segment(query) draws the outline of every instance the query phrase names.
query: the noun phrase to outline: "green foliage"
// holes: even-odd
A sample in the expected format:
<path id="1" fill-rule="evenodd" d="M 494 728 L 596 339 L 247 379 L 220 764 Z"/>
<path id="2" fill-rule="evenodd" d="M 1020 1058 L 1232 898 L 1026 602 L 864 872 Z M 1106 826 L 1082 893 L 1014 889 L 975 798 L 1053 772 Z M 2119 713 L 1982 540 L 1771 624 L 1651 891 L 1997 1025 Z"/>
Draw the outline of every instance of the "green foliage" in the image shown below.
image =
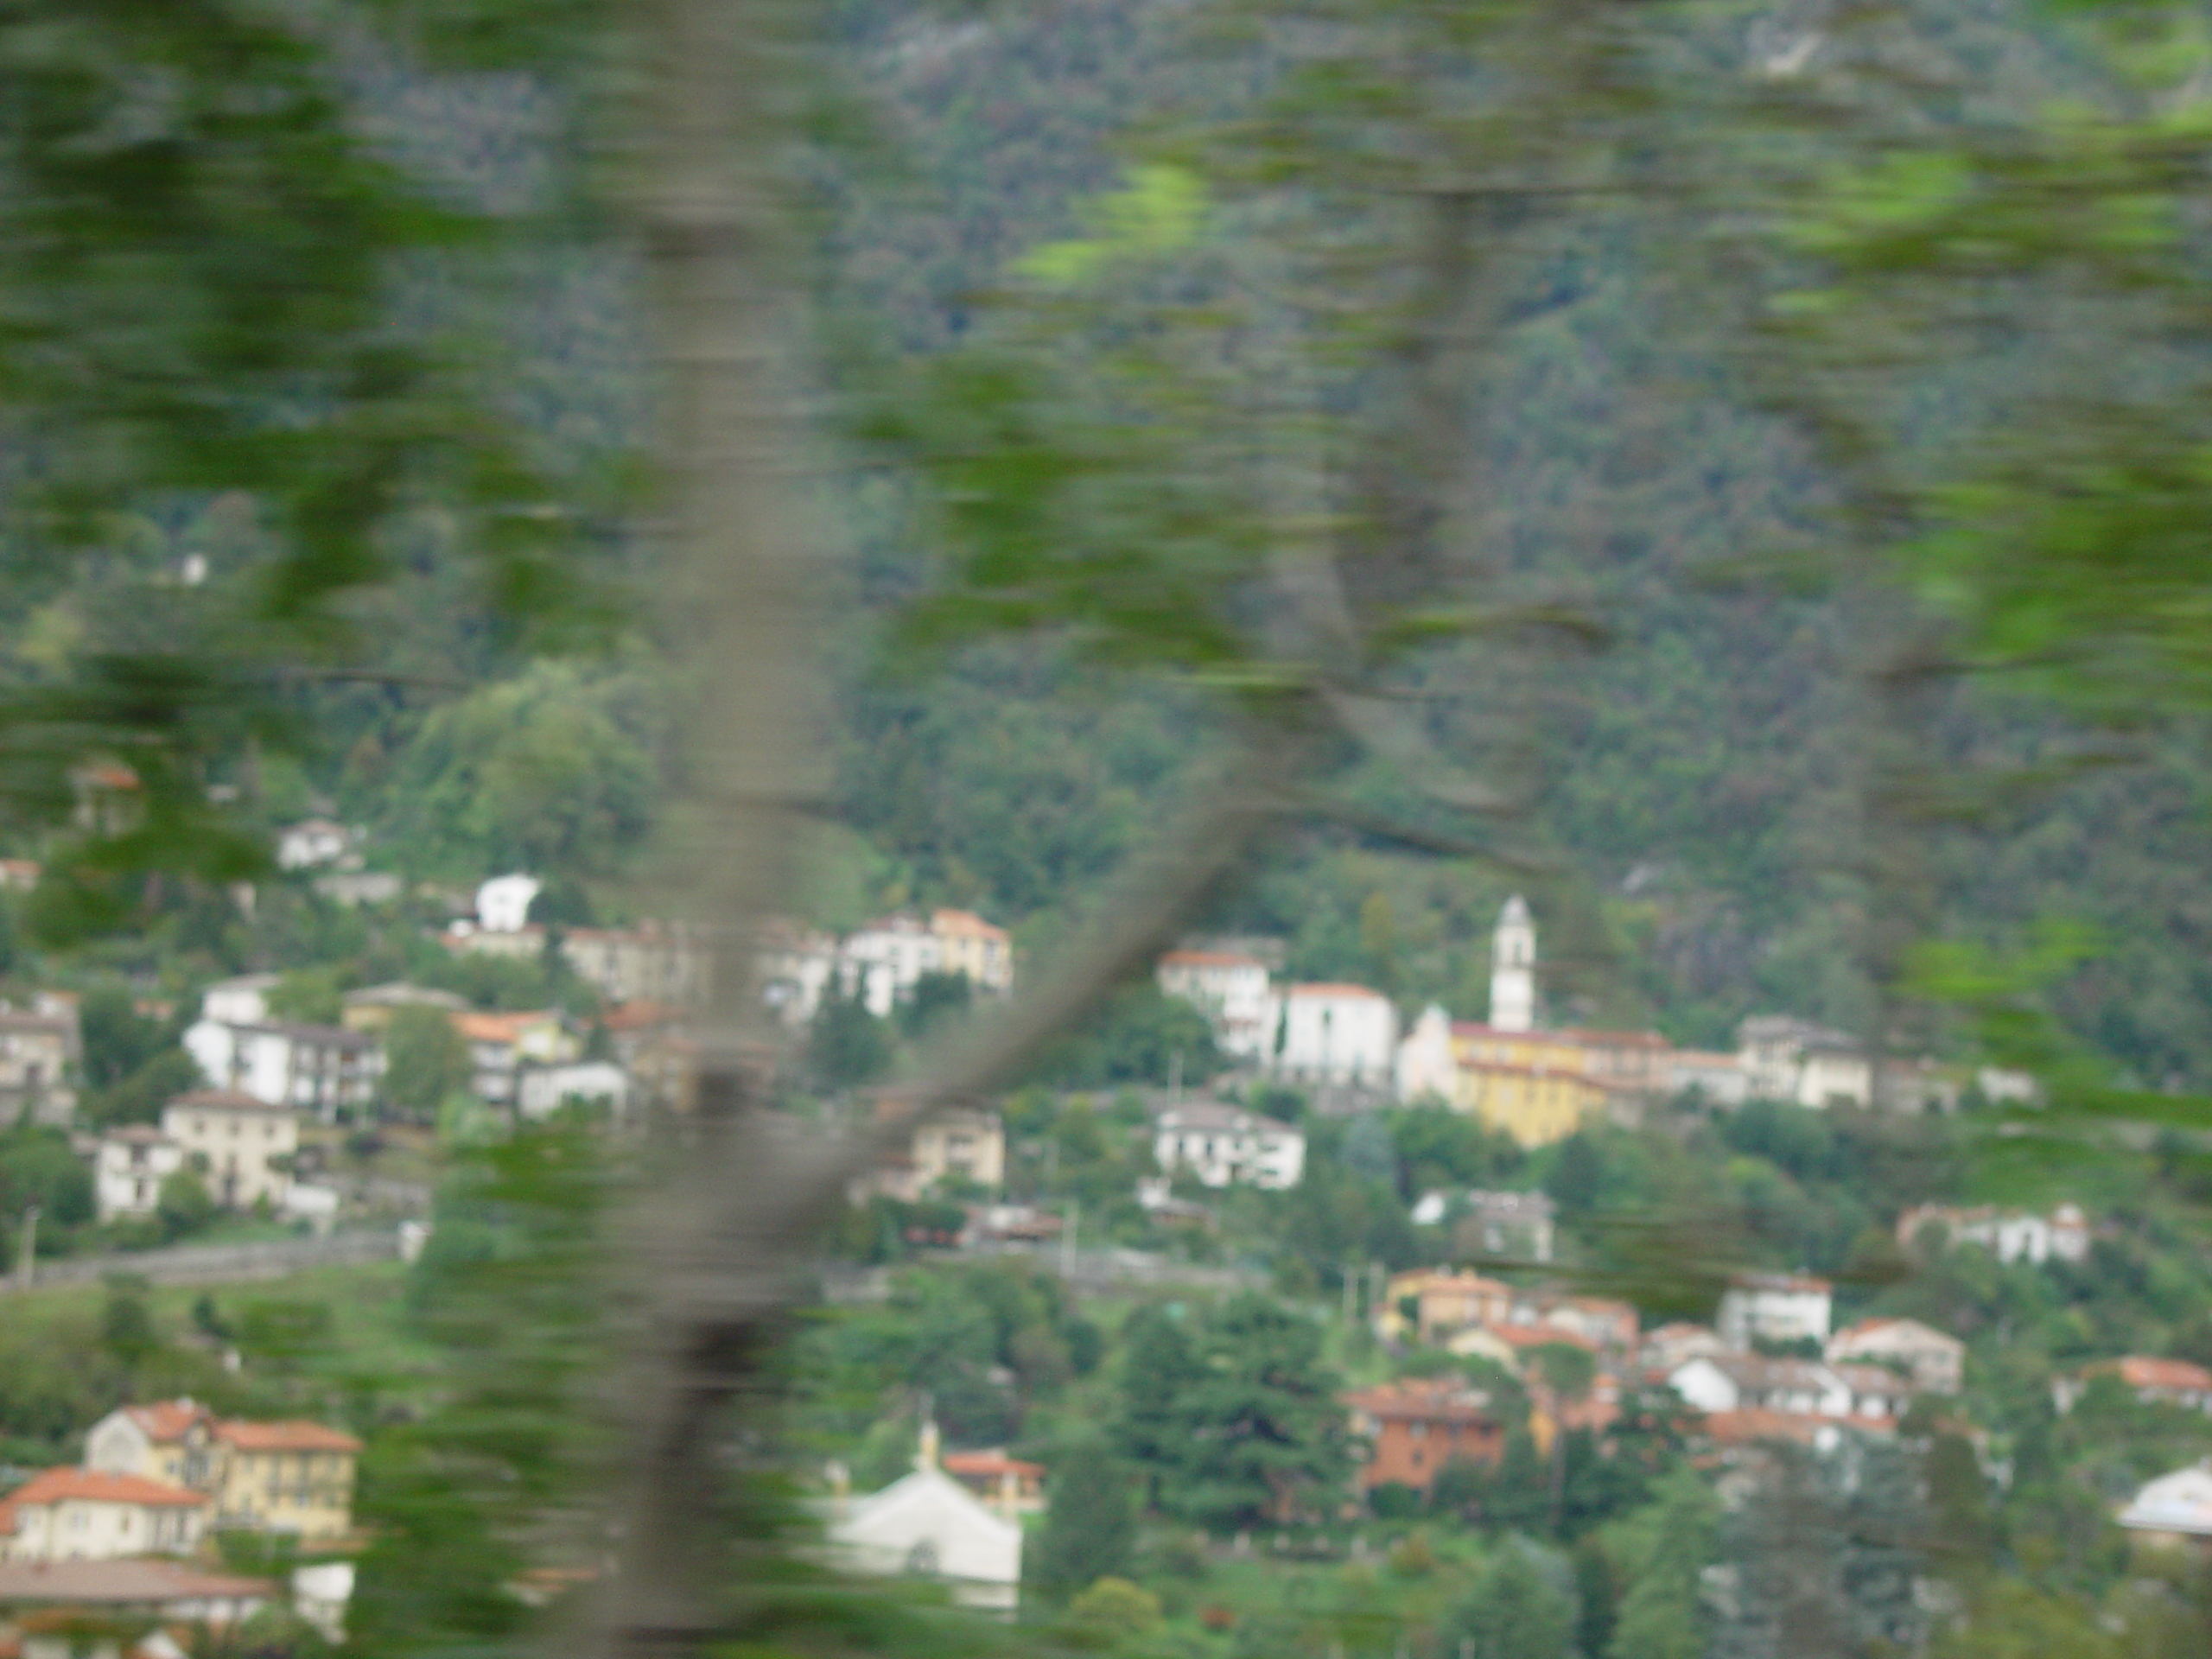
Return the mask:
<path id="1" fill-rule="evenodd" d="M 1096 1089 L 1132 1083 L 1166 1086 L 1177 1077 L 1193 1085 L 1211 1078 L 1224 1065 L 1205 1016 L 1185 1000 L 1167 995 L 1148 982 L 1126 988 L 1113 997 L 1085 1028 L 1062 1039 L 1033 1071 L 1033 1082 L 1070 1089 Z"/>
<path id="2" fill-rule="evenodd" d="M 887 1023 L 870 1012 L 857 989 L 849 995 L 835 987 L 826 989 L 808 1030 L 807 1057 L 810 1068 L 826 1087 L 846 1090 L 875 1079 L 887 1071 L 893 1055 Z"/>
<path id="3" fill-rule="evenodd" d="M 1091 1441 L 1065 1448 L 1050 1463 L 1051 1502 L 1042 1527 L 1024 1548 L 1024 1574 L 1046 1599 L 1061 1599 L 1097 1581 L 1127 1573 L 1137 1536 L 1132 1472 L 1103 1442 Z"/>
<path id="4" fill-rule="evenodd" d="M 1115 1637 L 1143 1636 L 1159 1624 L 1161 1608 L 1160 1597 L 1121 1576 L 1102 1576 L 1068 1602 L 1068 1616 L 1079 1624 L 1090 1625 Z"/>
<path id="5" fill-rule="evenodd" d="M 1495 1550 L 1478 1585 L 1453 1615 L 1454 1630 L 1478 1659 L 1555 1659 L 1568 1650 L 1574 1630 L 1575 1609 L 1571 1592 L 1550 1563 L 1520 1539 L 1509 1537 Z"/>
<path id="6" fill-rule="evenodd" d="M 1123 1362 L 1121 1441 L 1154 1474 L 1156 1500 L 1166 1512 L 1218 1530 L 1290 1518 L 1329 1503 L 1351 1470 L 1338 1380 L 1323 1364 L 1319 1332 L 1311 1321 L 1262 1295 L 1246 1292 L 1208 1311 L 1188 1338 L 1169 1314 L 1155 1313 L 1141 1332 L 1132 1332 Z"/>
<path id="7" fill-rule="evenodd" d="M 384 1034 L 386 1066 L 381 1086 L 385 1097 L 396 1109 L 421 1120 L 432 1117 L 448 1097 L 469 1087 L 474 1071 L 467 1046 L 445 1011 L 416 1005 L 392 1008 Z"/>
<path id="8" fill-rule="evenodd" d="M 162 1240 L 170 1243 L 184 1241 L 212 1226 L 219 1211 L 202 1177 L 190 1167 L 180 1167 L 163 1178 L 157 1192 L 155 1216 Z"/>
<path id="9" fill-rule="evenodd" d="M 448 872 L 472 877 L 512 868 L 600 876 L 620 868 L 650 828 L 660 780 L 655 760 L 662 720 L 656 683 L 636 671 L 594 673 L 569 664 L 539 663 L 513 679 L 493 683 L 432 712 L 397 759 L 390 787 L 376 796 L 387 812 L 386 831 L 404 845 L 434 850 Z"/>
<path id="10" fill-rule="evenodd" d="M 384 1656 L 501 1644 L 525 1630 L 530 1611 L 509 1590 L 524 1565 L 523 1527 L 571 1506 L 601 1426 L 576 1406 L 575 1387 L 587 1370 L 607 1363 L 591 1263 L 609 1176 L 605 1151 L 581 1128 L 556 1121 L 463 1154 L 439 1195 L 434 1234 L 414 1270 L 410 1297 L 423 1331 L 437 1342 L 444 1362 L 441 1404 L 423 1419 L 378 1435 L 363 1462 L 356 1513 L 371 1536 L 348 1621 L 349 1649 Z"/>
<path id="11" fill-rule="evenodd" d="M 910 1039 L 923 1036 L 939 1023 L 955 1019 L 967 1012 L 973 1003 L 973 988 L 964 973 L 927 972 L 918 976 L 912 990 L 897 1012 L 901 1032 Z"/>
<path id="12" fill-rule="evenodd" d="M 70 1145 L 66 1130 L 23 1123 L 0 1130 L 0 1224 L 12 1228 L 27 1209 L 35 1205 L 41 1211 L 41 1236 L 54 1245 L 66 1242 L 71 1230 L 88 1224 L 93 1216 L 93 1195 L 90 1173 Z"/>
<path id="13" fill-rule="evenodd" d="M 1626 1584 L 1604 1659 L 1700 1659 L 1707 1651 L 1710 1630 L 1701 1574 L 1718 1553 L 1718 1504 L 1705 1484 L 1686 1472 L 1677 1472 L 1662 1489 L 1657 1501 L 1632 1517 L 1607 1528 L 1599 1541 L 1618 1580 Z"/>
<path id="14" fill-rule="evenodd" d="M 268 1298 L 248 1301 L 238 1311 L 238 1345 L 245 1356 L 279 1375 L 294 1374 L 330 1350 L 333 1335 L 332 1313 L 327 1303 L 285 1298 Z"/>
<path id="15" fill-rule="evenodd" d="M 284 1020 L 332 1026 L 338 1024 L 342 1010 L 341 988 L 335 967 L 325 966 L 294 971 L 281 977 L 267 994 L 266 1003 L 271 1016 Z"/>

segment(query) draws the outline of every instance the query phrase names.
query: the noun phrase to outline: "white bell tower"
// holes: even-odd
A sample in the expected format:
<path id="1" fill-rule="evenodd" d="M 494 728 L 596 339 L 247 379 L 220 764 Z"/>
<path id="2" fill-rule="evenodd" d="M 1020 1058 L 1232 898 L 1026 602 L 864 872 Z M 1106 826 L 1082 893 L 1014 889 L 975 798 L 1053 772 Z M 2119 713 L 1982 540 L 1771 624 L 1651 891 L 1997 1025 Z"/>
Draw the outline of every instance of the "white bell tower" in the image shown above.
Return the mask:
<path id="1" fill-rule="evenodd" d="M 1527 904 L 1517 893 L 1507 901 L 1495 931 L 1489 1024 L 1497 1030 L 1523 1033 L 1534 1027 L 1535 1003 L 1535 932 Z"/>

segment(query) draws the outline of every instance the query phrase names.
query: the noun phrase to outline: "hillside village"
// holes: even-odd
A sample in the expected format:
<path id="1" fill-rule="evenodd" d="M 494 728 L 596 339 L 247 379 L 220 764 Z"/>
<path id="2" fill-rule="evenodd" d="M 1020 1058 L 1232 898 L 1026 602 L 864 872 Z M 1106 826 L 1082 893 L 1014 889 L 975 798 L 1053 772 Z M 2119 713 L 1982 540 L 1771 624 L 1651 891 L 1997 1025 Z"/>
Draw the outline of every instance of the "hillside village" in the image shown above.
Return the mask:
<path id="1" fill-rule="evenodd" d="M 1405 1011 L 1370 987 L 1283 980 L 1267 940 L 1196 940 L 1156 963 L 1157 995 L 1190 1011 L 1216 1059 L 1173 1049 L 1165 1080 L 1116 1095 L 1121 1190 L 1055 1188 L 1053 1169 L 1088 1099 L 1077 1090 L 947 1110 L 850 1192 L 854 1215 L 888 1228 L 861 1258 L 912 1264 L 1011 1263 L 1085 1285 L 1236 1275 L 1224 1251 L 1247 1201 L 1292 1203 L 1376 1125 L 1452 1122 L 1526 1171 L 1600 1135 L 1781 1112 L 1936 1118 L 2033 1095 L 2017 1075 L 1869 1053 L 1852 1038 L 1783 1014 L 1745 1020 L 1732 1052 L 1681 1050 L 1657 1033 L 1547 1026 L 1535 916 L 1514 897 L 1489 938 L 1490 1017 L 1463 1021 L 1433 1005 Z M 1957 1435 L 1993 1484 L 2011 1479 L 2012 1440 L 1974 1421 L 1968 1342 L 1921 1317 L 1837 1312 L 1866 1296 L 1810 1270 L 1730 1268 L 1708 1319 L 1688 1319 L 1581 1285 L 1560 1202 L 1544 1185 L 1457 1184 L 1399 1192 L 1400 1260 L 1353 1262 L 1339 1276 L 1339 1340 L 1361 1355 L 1331 1398 L 1350 1476 L 1332 1525 L 1453 1512 L 1532 1458 L 1537 1469 L 1612 1457 L 1655 1424 L 1708 1471 L 1761 1466 L 1782 1448 L 1847 1461 L 1869 1445 Z M 420 1250 L 429 1192 L 349 1164 L 346 1146 L 423 1130 L 505 1135 L 578 1111 L 614 1135 L 654 1115 L 688 1110 L 689 1012 L 704 991 L 705 953 L 678 924 L 567 928 L 532 918 L 537 881 L 498 877 L 430 938 L 452 961 L 560 966 L 586 999 L 539 1008 L 483 1007 L 457 991 L 400 980 L 340 988 L 334 1022 L 283 1018 L 288 976 L 253 973 L 207 984 L 177 1027 L 197 1079 L 160 1102 L 155 1119 L 90 1129 L 78 1111 L 83 1041 L 74 995 L 41 991 L 0 1018 L 21 1122 L 69 1136 L 89 1175 L 97 1228 L 119 1245 L 165 1243 L 162 1218 L 191 1209 L 327 1236 L 406 1224 Z M 144 1617 L 292 1603 L 338 1627 L 350 1581 L 357 1435 L 315 1421 L 233 1421 L 188 1400 L 127 1405 L 86 1427 L 82 1464 L 22 1472 L 0 1507 L 0 1618 L 122 1599 Z M 849 1570 L 939 1577 L 968 1605 L 1004 1611 L 1021 1605 L 1024 1550 L 1053 1516 L 1054 1467 L 976 1436 L 973 1410 L 916 1427 L 909 1472 L 870 1492 L 835 1462 L 820 1503 L 830 1546 Z M 862 1016 L 893 1027 L 934 996 L 956 1010 L 1011 991 L 1020 968 L 1009 934 L 969 912 L 890 916 L 840 937 L 786 925 L 760 963 L 766 1013 L 802 1034 Z M 1967 1249 L 2002 1268 L 2082 1271 L 2108 1224 L 2068 1200 L 2043 1210 L 1929 1201 L 1899 1206 L 1890 1226 L 1897 1259 L 1925 1263 Z M 2088 1356 L 2044 1379 L 2053 1413 L 2119 1396 L 2212 1421 L 2212 1370 L 2171 1355 Z M 2154 1477 L 2109 1506 L 2114 1525 L 2152 1542 L 2212 1539 L 2194 1465 Z M 325 1552 L 290 1586 L 222 1572 L 214 1540 L 244 1529 Z M 393 1089 L 429 1044 L 443 1057 L 437 1097 L 407 1107 Z M 25 1229 L 17 1283 L 38 1282 L 35 1229 Z M 306 825 L 294 862 L 313 869 L 318 849 Z M 1058 1128 L 1040 1141 L 1033 1126 L 1048 1097 Z"/>

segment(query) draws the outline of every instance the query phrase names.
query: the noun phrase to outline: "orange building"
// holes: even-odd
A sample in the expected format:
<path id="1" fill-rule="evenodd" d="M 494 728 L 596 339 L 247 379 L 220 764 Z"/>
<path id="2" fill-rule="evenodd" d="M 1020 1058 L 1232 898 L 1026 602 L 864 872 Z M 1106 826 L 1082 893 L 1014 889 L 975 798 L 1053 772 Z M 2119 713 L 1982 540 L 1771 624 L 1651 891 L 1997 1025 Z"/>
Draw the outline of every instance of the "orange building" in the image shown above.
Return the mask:
<path id="1" fill-rule="evenodd" d="M 1502 1455 L 1504 1433 L 1485 1396 L 1447 1380 L 1413 1380 L 1376 1387 L 1343 1396 L 1351 1413 L 1353 1431 L 1369 1443 L 1370 1453 L 1359 1478 L 1363 1491 L 1395 1483 L 1425 1491 L 1441 1468 L 1455 1459 L 1494 1464 Z"/>

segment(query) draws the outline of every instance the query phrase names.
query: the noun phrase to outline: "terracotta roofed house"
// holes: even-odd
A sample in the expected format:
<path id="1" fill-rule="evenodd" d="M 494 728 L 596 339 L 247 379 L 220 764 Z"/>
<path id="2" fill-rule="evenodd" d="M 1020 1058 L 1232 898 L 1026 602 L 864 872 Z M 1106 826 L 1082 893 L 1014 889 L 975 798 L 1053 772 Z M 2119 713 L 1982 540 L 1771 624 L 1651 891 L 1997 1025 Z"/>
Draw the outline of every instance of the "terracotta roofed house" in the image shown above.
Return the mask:
<path id="1" fill-rule="evenodd" d="M 1363 1491 L 1393 1483 L 1426 1491 L 1446 1464 L 1458 1459 L 1494 1464 L 1502 1454 L 1504 1433 L 1486 1395 L 1447 1380 L 1432 1379 L 1388 1383 L 1343 1395 L 1355 1433 L 1368 1442 L 1370 1453 L 1358 1476 Z"/>
<path id="2" fill-rule="evenodd" d="M 29 1609 L 67 1608 L 147 1617 L 219 1627 L 240 1621 L 276 1598 L 271 1581 L 207 1573 L 175 1561 L 144 1559 L 42 1562 L 0 1561 L 0 1614 L 15 1615 Z"/>
<path id="3" fill-rule="evenodd" d="M 214 1441 L 215 1415 L 210 1408 L 186 1396 L 172 1401 L 120 1407 L 96 1422 L 86 1434 L 85 1461 L 86 1468 L 101 1472 L 133 1475 L 204 1492 L 211 1491 L 220 1452 Z"/>
<path id="4" fill-rule="evenodd" d="M 156 1553 L 188 1553 L 198 1546 L 209 1504 L 206 1494 L 137 1476 L 57 1467 L 35 1476 L 0 1503 L 0 1551 L 9 1561 L 92 1560 Z"/>
<path id="5" fill-rule="evenodd" d="M 1870 1317 L 1836 1332 L 1826 1344 L 1824 1355 L 1832 1363 L 1850 1361 L 1902 1365 L 1917 1388 L 1930 1393 L 1955 1394 L 1962 1388 L 1965 1343 L 1912 1319 Z"/>
<path id="6" fill-rule="evenodd" d="M 2053 1383 L 2054 1400 L 2060 1412 L 2069 1411 L 2093 1381 L 2101 1376 L 2114 1376 L 2140 1402 L 2169 1404 L 2212 1414 L 2212 1370 L 2184 1360 L 2131 1355 L 2122 1358 L 2096 1362 L 2084 1368 L 2075 1377 L 2061 1377 Z"/>
<path id="7" fill-rule="evenodd" d="M 1014 955 L 1010 932 L 969 911 L 941 908 L 931 913 L 929 931 L 938 939 L 940 971 L 963 974 L 976 988 L 997 994 L 1011 990 L 1014 976 Z"/>
<path id="8" fill-rule="evenodd" d="M 491 1103 L 506 1103 L 515 1100 L 519 1071 L 527 1064 L 555 1065 L 575 1058 L 580 1050 L 556 1010 L 496 1013 L 473 1011 L 454 1014 L 451 1021 L 470 1052 L 474 1088 L 480 1097 Z"/>

